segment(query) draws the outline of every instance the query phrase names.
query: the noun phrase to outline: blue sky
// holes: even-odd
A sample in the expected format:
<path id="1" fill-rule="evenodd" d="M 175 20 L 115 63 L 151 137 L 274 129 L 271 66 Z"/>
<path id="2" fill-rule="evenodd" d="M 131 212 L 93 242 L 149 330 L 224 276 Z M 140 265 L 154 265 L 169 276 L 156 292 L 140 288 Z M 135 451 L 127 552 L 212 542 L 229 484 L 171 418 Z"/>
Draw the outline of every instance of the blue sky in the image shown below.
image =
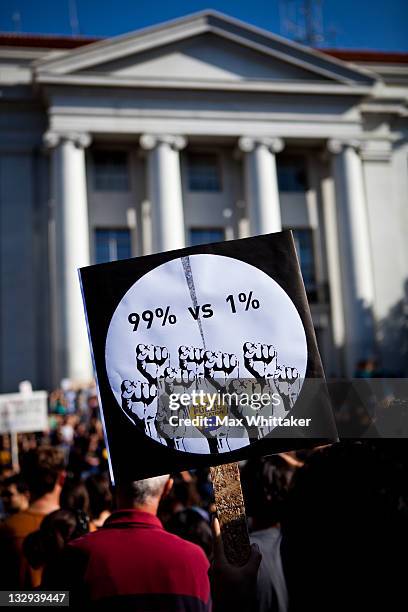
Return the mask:
<path id="1" fill-rule="evenodd" d="M 147 1 L 123 0 L 0 0 L 0 31 L 16 31 L 16 24 L 13 15 L 20 13 L 20 31 L 25 32 L 56 34 L 71 34 L 69 3 L 76 2 L 81 34 L 91 36 L 111 36 L 126 32 L 207 8 L 212 8 L 277 33 L 283 33 L 280 26 L 279 0 L 222 0 L 218 1 L 178 0 L 153 0 Z M 329 35 L 327 41 L 323 46 L 335 46 L 339 48 L 346 48 L 408 51 L 408 0 L 323 0 L 323 21 L 326 31 Z"/>

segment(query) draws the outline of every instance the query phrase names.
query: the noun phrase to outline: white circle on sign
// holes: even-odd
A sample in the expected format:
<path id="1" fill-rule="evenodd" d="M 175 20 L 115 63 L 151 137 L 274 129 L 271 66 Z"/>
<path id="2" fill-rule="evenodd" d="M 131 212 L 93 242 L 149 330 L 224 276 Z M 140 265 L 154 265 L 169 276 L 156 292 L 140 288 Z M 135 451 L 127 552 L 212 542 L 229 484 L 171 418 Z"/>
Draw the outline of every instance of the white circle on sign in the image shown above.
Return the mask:
<path id="1" fill-rule="evenodd" d="M 166 367 L 179 371 L 185 362 L 181 363 L 180 354 L 202 355 L 207 367 L 214 365 L 215 375 L 249 380 L 258 377 L 268 379 L 277 391 L 291 397 L 289 402 L 274 408 L 273 416 L 285 416 L 295 403 L 306 374 L 308 352 L 305 330 L 295 305 L 279 284 L 258 268 L 235 258 L 211 254 L 196 254 L 166 262 L 145 274 L 126 292 L 115 310 L 107 332 L 105 355 L 107 374 L 112 391 L 119 405 L 129 419 L 141 428 L 154 440 L 183 452 L 206 453 L 214 452 L 214 443 L 207 443 L 211 436 L 217 438 L 217 452 L 229 452 L 254 442 L 245 427 L 220 427 L 211 434 L 195 427 L 178 429 L 169 441 L 158 426 L 157 378 L 163 377 Z M 258 427 L 259 439 L 266 435 L 276 426 L 270 424 Z"/>

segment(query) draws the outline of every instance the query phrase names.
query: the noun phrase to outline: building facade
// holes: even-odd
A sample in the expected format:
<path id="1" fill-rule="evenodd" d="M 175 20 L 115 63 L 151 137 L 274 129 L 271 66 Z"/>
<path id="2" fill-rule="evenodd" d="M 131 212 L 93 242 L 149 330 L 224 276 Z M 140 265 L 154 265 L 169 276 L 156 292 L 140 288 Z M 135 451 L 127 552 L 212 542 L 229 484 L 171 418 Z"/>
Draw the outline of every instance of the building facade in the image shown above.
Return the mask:
<path id="1" fill-rule="evenodd" d="M 53 386 L 64 377 L 86 381 L 92 373 L 77 270 L 81 266 L 197 244 L 289 229 L 293 230 L 323 361 L 328 375 L 353 375 L 359 361 L 374 357 L 386 373 L 407 374 L 408 226 L 408 54 L 314 50 L 210 10 L 130 34 L 100 41 L 40 36 L 0 35 L 0 391 L 14 391 L 21 379 L 30 379 L 36 388 Z"/>

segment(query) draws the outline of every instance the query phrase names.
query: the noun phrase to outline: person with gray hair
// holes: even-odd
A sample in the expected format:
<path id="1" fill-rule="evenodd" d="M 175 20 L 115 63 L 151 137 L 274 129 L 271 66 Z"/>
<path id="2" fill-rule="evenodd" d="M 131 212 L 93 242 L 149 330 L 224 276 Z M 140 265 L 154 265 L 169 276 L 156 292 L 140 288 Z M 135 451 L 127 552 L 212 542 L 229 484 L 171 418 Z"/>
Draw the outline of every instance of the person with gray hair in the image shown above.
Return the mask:
<path id="1" fill-rule="evenodd" d="M 118 510 L 114 511 L 100 529 L 70 542 L 53 569 L 47 572 L 48 580 L 41 587 L 52 590 L 70 590 L 70 606 L 86 608 L 90 606 L 113 609 L 146 610 L 153 612 L 157 610 L 195 612 L 209 612 L 211 605 L 210 587 L 208 575 L 209 563 L 202 549 L 198 546 L 164 530 L 157 514 L 159 503 L 171 490 L 173 482 L 169 474 L 132 482 L 120 482 L 115 491 Z"/>
<path id="2" fill-rule="evenodd" d="M 172 488 L 173 482 L 169 474 L 146 479 L 119 484 L 116 493 L 117 503 L 118 507 L 123 507 L 144 508 L 146 512 L 146 508 L 151 508 L 152 514 L 156 514 L 158 505 L 162 497 L 166 496 Z"/>

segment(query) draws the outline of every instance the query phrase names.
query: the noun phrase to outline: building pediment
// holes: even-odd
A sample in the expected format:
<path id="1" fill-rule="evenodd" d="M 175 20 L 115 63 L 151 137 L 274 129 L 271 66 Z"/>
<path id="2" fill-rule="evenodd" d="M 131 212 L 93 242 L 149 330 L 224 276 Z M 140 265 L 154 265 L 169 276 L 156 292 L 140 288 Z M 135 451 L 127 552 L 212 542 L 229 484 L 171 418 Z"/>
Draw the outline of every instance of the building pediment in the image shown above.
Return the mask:
<path id="1" fill-rule="evenodd" d="M 100 85 L 121 84 L 125 86 L 175 86 L 217 88 L 224 87 L 267 89 L 274 86 L 297 85 L 314 90 L 316 86 L 354 90 L 371 88 L 375 81 L 375 76 L 337 59 L 329 57 L 317 51 L 248 25 L 216 12 L 204 11 L 154 27 L 88 45 L 82 48 L 70 51 L 63 57 L 41 60 L 36 65 L 36 78 L 38 82 Z"/>
<path id="2" fill-rule="evenodd" d="M 243 80 L 247 79 L 258 80 L 276 80 L 280 81 L 291 80 L 319 80 L 328 81 L 328 78 L 275 57 L 267 57 L 259 52 L 229 40 L 224 39 L 217 34 L 206 33 L 147 51 L 129 55 L 109 62 L 104 62 L 81 71 L 81 74 L 105 74 L 110 76 L 123 77 L 175 79 L 174 78 L 213 80 Z"/>

